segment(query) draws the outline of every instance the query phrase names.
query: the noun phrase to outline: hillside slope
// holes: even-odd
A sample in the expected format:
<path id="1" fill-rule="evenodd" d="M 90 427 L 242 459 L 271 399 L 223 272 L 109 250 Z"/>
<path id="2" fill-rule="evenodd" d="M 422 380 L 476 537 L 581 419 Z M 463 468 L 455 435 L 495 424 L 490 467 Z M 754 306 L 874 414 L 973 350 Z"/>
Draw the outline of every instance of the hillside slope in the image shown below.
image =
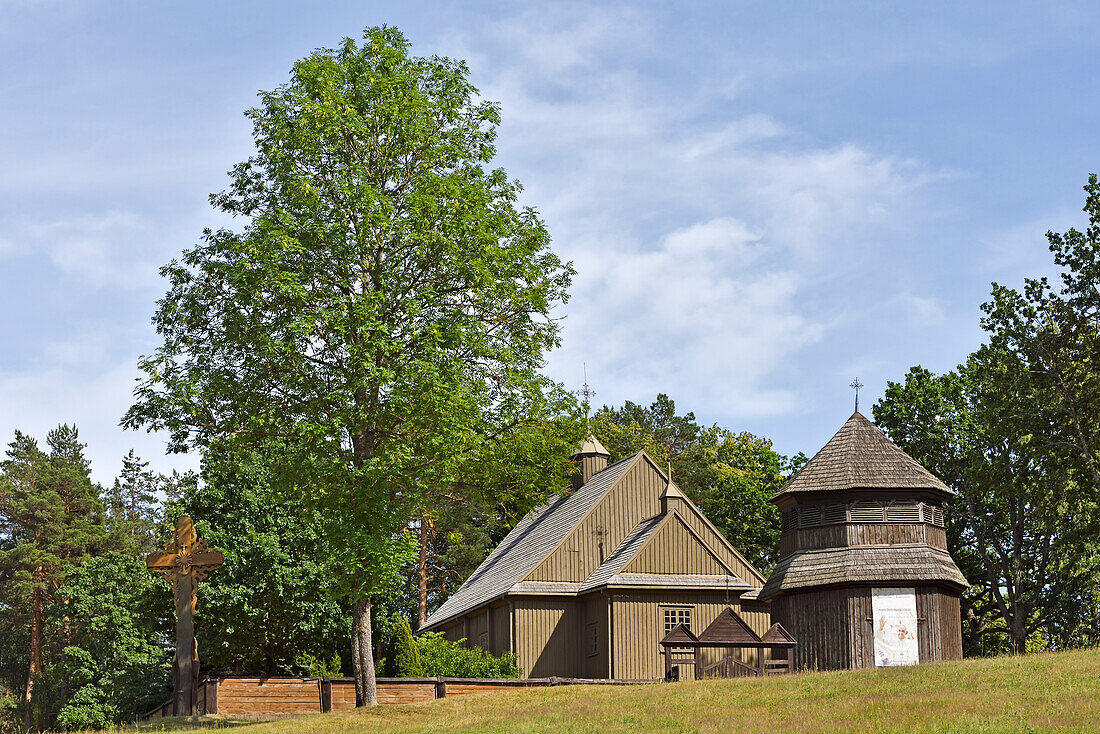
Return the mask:
<path id="1" fill-rule="evenodd" d="M 1008 657 L 869 671 L 806 674 L 758 680 L 746 679 L 628 687 L 578 686 L 534 689 L 446 699 L 424 704 L 389 706 L 234 727 L 234 734 L 267 734 L 361 732 L 591 732 L 597 734 L 620 732 L 765 732 L 776 731 L 803 732 L 909 732 L 1100 731 L 1100 650 Z"/>

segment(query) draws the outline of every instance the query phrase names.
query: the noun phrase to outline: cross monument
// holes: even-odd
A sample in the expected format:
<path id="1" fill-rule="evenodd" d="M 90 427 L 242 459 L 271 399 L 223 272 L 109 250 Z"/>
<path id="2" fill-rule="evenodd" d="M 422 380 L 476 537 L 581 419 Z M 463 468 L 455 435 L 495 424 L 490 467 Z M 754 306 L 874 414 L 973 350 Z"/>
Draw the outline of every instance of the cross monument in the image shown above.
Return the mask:
<path id="1" fill-rule="evenodd" d="M 208 573 L 222 565 L 224 558 L 222 551 L 207 548 L 204 540 L 198 539 L 191 517 L 185 515 L 178 519 L 174 538 L 166 543 L 165 550 L 155 551 L 147 556 L 147 569 L 172 577 L 177 620 L 176 633 L 176 652 L 173 664 L 174 682 L 173 715 L 180 716 L 194 714 L 198 672 L 199 672 L 197 645 L 194 634 L 194 614 L 197 602 L 196 593 L 198 582 L 204 579 Z"/>

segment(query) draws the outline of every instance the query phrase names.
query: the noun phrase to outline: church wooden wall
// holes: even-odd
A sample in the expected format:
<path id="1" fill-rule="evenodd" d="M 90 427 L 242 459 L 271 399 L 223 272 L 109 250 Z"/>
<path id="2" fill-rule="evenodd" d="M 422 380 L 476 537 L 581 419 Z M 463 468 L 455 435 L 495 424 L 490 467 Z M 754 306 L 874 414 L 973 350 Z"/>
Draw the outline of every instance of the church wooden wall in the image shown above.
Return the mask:
<path id="1" fill-rule="evenodd" d="M 874 661 L 871 586 L 824 589 L 794 593 L 780 597 L 772 602 L 772 616 L 788 630 L 798 642 L 795 653 L 796 668 L 818 670 L 874 668 Z M 933 586 L 915 586 L 917 611 L 918 621 L 918 649 L 921 663 L 939 660 L 956 660 L 962 658 L 960 600 L 958 594 Z"/>
<path id="2" fill-rule="evenodd" d="M 783 534 L 780 545 L 780 554 L 783 558 L 797 550 L 855 546 L 906 544 L 925 544 L 941 550 L 946 550 L 946 538 L 944 528 L 922 523 L 849 523 L 797 529 Z"/>
<path id="3" fill-rule="evenodd" d="M 621 679 L 651 679 L 664 677 L 664 662 L 659 644 L 665 633 L 663 610 L 668 607 L 688 607 L 692 609 L 691 631 L 698 636 L 726 608 L 733 607 L 760 636 L 771 626 L 771 617 L 766 611 L 742 611 L 736 595 L 728 597 L 724 592 L 689 592 L 683 591 L 618 593 L 613 595 L 611 622 L 614 631 L 612 655 L 613 659 L 613 677 Z M 728 655 L 730 651 L 712 649 L 704 652 L 706 663 L 714 662 Z M 686 680 L 692 678 L 695 671 L 688 666 L 681 666 L 681 672 Z M 742 660 L 752 663 L 756 661 L 755 652 L 745 651 Z"/>
<path id="4" fill-rule="evenodd" d="M 540 677 L 555 676 L 578 677 L 583 669 L 583 634 L 584 622 L 581 602 L 567 598 L 517 598 L 514 603 L 515 615 L 515 640 L 518 663 L 523 677 Z"/>

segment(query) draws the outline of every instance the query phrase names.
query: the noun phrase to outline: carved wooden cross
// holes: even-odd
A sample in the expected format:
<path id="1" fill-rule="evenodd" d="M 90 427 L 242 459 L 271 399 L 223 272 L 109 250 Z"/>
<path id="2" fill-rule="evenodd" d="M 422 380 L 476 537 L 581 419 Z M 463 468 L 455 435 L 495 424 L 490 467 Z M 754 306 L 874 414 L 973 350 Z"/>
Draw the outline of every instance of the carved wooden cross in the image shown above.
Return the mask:
<path id="1" fill-rule="evenodd" d="M 199 667 L 196 641 L 194 635 L 194 616 L 197 600 L 196 595 L 197 585 L 208 573 L 222 565 L 224 558 L 222 551 L 206 548 L 205 541 L 198 539 L 192 520 L 189 516 L 181 516 L 177 522 L 175 537 L 165 545 L 165 550 L 153 552 L 146 557 L 148 569 L 172 577 L 177 620 L 176 635 L 176 652 L 173 664 L 174 680 L 174 715 L 193 715 Z"/>

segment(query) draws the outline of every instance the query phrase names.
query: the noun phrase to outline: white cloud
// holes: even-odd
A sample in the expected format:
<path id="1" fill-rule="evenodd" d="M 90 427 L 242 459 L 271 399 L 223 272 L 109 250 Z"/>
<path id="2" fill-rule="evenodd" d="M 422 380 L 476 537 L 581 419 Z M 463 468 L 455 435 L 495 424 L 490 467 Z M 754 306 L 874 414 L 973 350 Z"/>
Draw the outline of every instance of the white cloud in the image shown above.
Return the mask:
<path id="1" fill-rule="evenodd" d="M 620 17 L 601 7 L 584 15 L 529 11 L 518 21 L 501 25 L 448 51 L 468 58 L 485 97 L 501 102 L 504 119 L 499 140 L 502 163 L 528 185 L 527 199 L 545 215 L 559 253 L 575 262 L 579 272 L 566 313 L 563 348 L 551 358 L 551 373 L 575 384 L 583 360 L 594 383 L 606 385 L 601 401 L 645 400 L 661 389 L 722 416 L 784 414 L 798 403 L 790 368 L 803 350 L 853 315 L 820 294 L 837 277 L 880 246 L 884 236 L 903 230 L 919 208 L 918 190 L 940 175 L 905 157 L 877 154 L 853 141 L 835 141 L 826 146 L 807 145 L 797 123 L 739 103 L 736 90 L 751 82 L 740 75 L 733 87 L 728 74 L 694 79 L 684 89 L 670 88 L 629 65 L 639 47 L 661 36 L 630 10 Z M 494 52 L 519 55 L 524 64 L 493 65 Z"/>
<path id="2" fill-rule="evenodd" d="M 91 462 L 93 479 L 105 485 L 112 483 L 119 469 L 122 456 L 132 448 L 158 471 L 168 473 L 173 469 L 184 471 L 198 467 L 198 455 L 165 455 L 166 438 L 155 434 L 124 431 L 118 424 L 126 408 L 131 404 L 137 361 L 132 358 L 111 365 L 93 366 L 77 362 L 11 372 L 0 372 L 0 406 L 4 407 L 0 425 L 6 433 L 0 440 L 6 446 L 17 429 L 44 442 L 47 432 L 62 423 L 75 424 L 87 446 L 86 453 Z"/>
<path id="3" fill-rule="evenodd" d="M 46 223 L 29 223 L 17 228 L 24 253 L 44 255 L 56 269 L 66 276 L 77 279 L 97 288 L 112 287 L 130 288 L 149 284 L 157 278 L 158 258 L 148 257 L 159 249 L 153 246 L 158 240 L 154 224 L 131 212 L 112 211 L 103 213 L 65 218 Z"/>
<path id="4" fill-rule="evenodd" d="M 762 386 L 770 370 L 800 347 L 821 338 L 821 328 L 798 312 L 795 302 L 801 279 L 795 272 L 774 267 L 773 254 L 742 222 L 723 217 L 677 230 L 662 238 L 656 249 L 645 251 L 614 249 L 595 250 L 577 262 L 579 273 L 573 298 L 585 306 L 574 309 L 567 326 L 567 345 L 554 361 L 564 370 L 586 360 L 591 373 L 615 384 L 624 397 L 650 396 L 661 389 L 691 398 L 710 400 L 712 408 L 751 414 L 790 409 L 794 397 L 789 390 Z"/>
<path id="5" fill-rule="evenodd" d="M 942 303 L 939 299 L 931 296 L 919 296 L 912 293 L 903 293 L 898 295 L 896 301 L 911 324 L 921 327 L 931 327 L 943 325 L 947 320 Z"/>

